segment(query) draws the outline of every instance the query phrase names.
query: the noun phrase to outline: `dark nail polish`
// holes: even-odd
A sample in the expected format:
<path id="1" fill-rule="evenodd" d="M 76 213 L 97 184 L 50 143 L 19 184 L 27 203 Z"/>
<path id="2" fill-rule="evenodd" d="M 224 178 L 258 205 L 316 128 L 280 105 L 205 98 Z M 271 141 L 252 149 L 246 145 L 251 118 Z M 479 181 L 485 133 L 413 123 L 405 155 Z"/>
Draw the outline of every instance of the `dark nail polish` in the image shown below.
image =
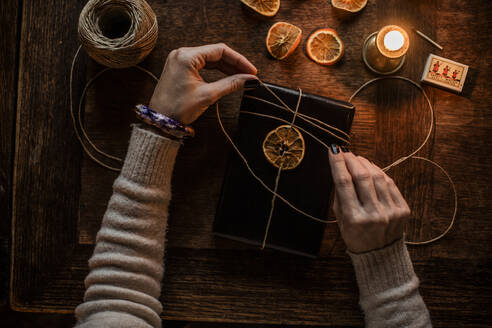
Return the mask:
<path id="1" fill-rule="evenodd" d="M 337 145 L 335 144 L 331 144 L 331 150 L 333 154 L 337 154 L 339 153 L 339 149 Z"/>
<path id="2" fill-rule="evenodd" d="M 340 146 L 340 150 L 341 148 L 342 152 L 346 153 L 351 151 L 347 148 L 348 147 L 343 146 Z"/>
<path id="3" fill-rule="evenodd" d="M 260 81 L 259 83 L 258 79 L 251 79 L 246 81 L 244 87 L 247 88 L 256 88 L 260 86 Z"/>

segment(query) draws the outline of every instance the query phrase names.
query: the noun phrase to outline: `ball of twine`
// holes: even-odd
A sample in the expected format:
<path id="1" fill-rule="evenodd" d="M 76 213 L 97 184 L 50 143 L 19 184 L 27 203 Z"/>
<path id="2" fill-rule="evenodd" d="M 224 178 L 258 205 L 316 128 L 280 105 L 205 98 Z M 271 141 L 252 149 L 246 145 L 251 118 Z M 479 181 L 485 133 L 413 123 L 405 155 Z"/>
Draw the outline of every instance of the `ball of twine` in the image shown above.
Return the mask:
<path id="1" fill-rule="evenodd" d="M 79 18 L 78 31 L 79 38 L 84 48 L 91 58 L 103 65 L 113 68 L 123 68 L 133 66 L 143 60 L 152 50 L 156 44 L 158 32 L 157 19 L 152 9 L 145 0 L 89 0 L 83 9 Z"/>

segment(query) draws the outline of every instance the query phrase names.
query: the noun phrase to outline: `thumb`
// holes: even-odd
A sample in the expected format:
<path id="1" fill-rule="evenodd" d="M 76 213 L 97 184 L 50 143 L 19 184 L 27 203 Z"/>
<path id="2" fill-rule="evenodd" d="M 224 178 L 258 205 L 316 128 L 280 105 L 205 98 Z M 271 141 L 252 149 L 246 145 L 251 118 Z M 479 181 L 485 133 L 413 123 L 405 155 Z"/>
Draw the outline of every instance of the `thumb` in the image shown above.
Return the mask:
<path id="1" fill-rule="evenodd" d="M 208 95 L 210 100 L 210 104 L 214 103 L 224 96 L 239 90 L 239 89 L 243 87 L 246 81 L 258 78 L 254 75 L 248 74 L 235 74 L 224 78 L 214 82 L 209 83 L 203 86 L 204 92 Z"/>

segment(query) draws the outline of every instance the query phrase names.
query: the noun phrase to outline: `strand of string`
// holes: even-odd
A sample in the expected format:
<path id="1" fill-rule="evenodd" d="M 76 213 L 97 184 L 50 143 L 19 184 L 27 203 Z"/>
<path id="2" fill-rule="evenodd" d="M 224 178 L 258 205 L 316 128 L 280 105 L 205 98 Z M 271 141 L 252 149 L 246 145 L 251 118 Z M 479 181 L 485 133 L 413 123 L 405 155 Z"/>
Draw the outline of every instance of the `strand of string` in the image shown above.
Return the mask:
<path id="1" fill-rule="evenodd" d="M 458 210 L 458 195 L 457 190 L 455 184 L 452 179 L 448 172 L 441 166 L 436 162 L 424 157 L 416 156 L 412 156 L 412 159 L 422 160 L 430 163 L 440 169 L 444 174 L 447 178 L 452 188 L 453 192 L 454 209 L 451 220 L 449 224 L 445 230 L 440 234 L 435 237 L 425 241 L 405 241 L 406 244 L 413 245 L 424 245 L 432 243 L 444 237 L 452 228 L 455 222 L 456 217 Z"/>
<path id="2" fill-rule="evenodd" d="M 351 137 L 345 132 L 322 121 L 304 114 L 300 113 L 299 112 L 299 117 L 300 117 L 308 122 L 312 125 L 321 129 L 320 127 L 315 124 L 312 123 L 312 121 L 315 121 L 342 134 L 348 139 Z M 294 110 L 293 110 L 269 87 L 262 81 L 258 80 L 263 87 L 278 100 L 285 110 L 289 111 L 294 114 Z M 271 102 L 267 101 L 263 99 L 262 101 L 267 103 L 274 104 Z M 341 139 L 339 136 L 334 135 L 336 138 Z M 257 98 L 260 99 L 262 98 Z M 300 101 L 299 99 L 298 102 Z"/>
<path id="3" fill-rule="evenodd" d="M 114 68 L 107 67 L 95 74 L 85 85 L 80 97 L 78 107 L 77 120 L 74 113 L 73 104 L 73 76 L 76 62 L 83 46 L 79 46 L 72 60 L 70 72 L 70 111 L 72 123 L 76 136 L 84 151 L 91 160 L 105 168 L 119 173 L 121 169 L 117 167 L 106 164 L 95 156 L 92 151 L 99 154 L 104 157 L 117 162 L 122 163 L 123 159 L 119 157 L 106 153 L 96 146 L 87 133 L 82 118 L 82 108 L 86 94 L 90 86 L 105 73 Z M 315 118 L 301 113 L 296 113 L 303 119 L 316 127 L 328 133 L 344 142 L 349 143 L 348 138 L 350 136 L 343 131 L 321 121 Z M 276 98 L 283 103 L 284 107 L 260 98 L 257 99 L 286 110 L 295 113 L 291 108 L 287 105 L 267 86 L 260 80 L 258 81 Z M 138 65 L 133 67 L 147 74 L 157 83 L 158 79 L 153 73 Z M 313 121 L 317 122 L 325 126 L 341 133 L 347 137 L 347 139 L 340 137 L 332 132 L 312 122 Z M 315 139 L 326 147 L 328 147 L 321 140 L 302 128 L 297 126 L 295 127 L 303 131 Z M 270 116 L 274 119 L 281 120 L 280 118 Z"/>
<path id="4" fill-rule="evenodd" d="M 113 68 L 106 67 L 94 75 L 85 85 L 81 95 L 78 107 L 77 120 L 74 113 L 73 102 L 73 75 L 76 62 L 81 50 L 82 46 L 79 46 L 72 60 L 70 72 L 69 85 L 70 114 L 75 134 L 84 151 L 94 162 L 111 171 L 119 172 L 121 169 L 117 167 L 109 165 L 97 158 L 89 148 L 90 146 L 93 151 L 107 158 L 121 163 L 123 162 L 122 158 L 109 154 L 103 151 L 96 146 L 87 134 L 82 118 L 82 107 L 88 88 L 102 75 Z M 152 77 L 156 82 L 159 79 L 151 72 L 139 66 L 132 66 Z"/>
<path id="5" fill-rule="evenodd" d="M 458 200 L 457 191 L 454 183 L 447 171 L 435 162 L 429 159 L 415 155 L 426 145 L 432 134 L 434 123 L 434 112 L 432 104 L 422 87 L 413 81 L 407 78 L 399 76 L 390 76 L 386 77 L 381 77 L 370 80 L 365 83 L 354 92 L 349 99 L 349 103 L 366 87 L 374 82 L 386 79 L 397 79 L 409 82 L 421 91 L 430 109 L 430 123 L 427 135 L 422 143 L 413 151 L 408 155 L 400 158 L 382 169 L 385 172 L 409 159 L 423 160 L 432 164 L 438 168 L 446 175 L 454 193 L 454 211 L 450 223 L 442 233 L 435 237 L 424 241 L 405 241 L 410 245 L 424 245 L 432 243 L 444 237 L 452 228 L 455 222 L 458 209 Z M 308 218 L 319 222 L 328 223 L 336 222 L 336 220 L 325 220 L 317 218 L 299 209 L 278 193 L 277 190 L 273 190 L 269 187 L 257 176 L 245 157 L 240 151 L 231 138 L 225 129 L 221 121 L 218 103 L 216 103 L 216 112 L 220 128 L 236 152 L 242 160 L 250 173 L 264 188 L 297 212 Z M 280 101 L 284 109 L 293 112 L 269 87 L 260 80 L 260 83 L 273 95 Z M 245 111 L 240 112 L 278 120 L 283 122 L 287 121 L 273 116 Z M 328 145 L 315 138 L 319 142 L 328 150 Z M 280 107 L 280 106 L 274 103 L 275 107 Z M 336 138 L 343 139 L 340 137 L 335 135 Z M 311 133 L 307 134 L 314 137 Z"/>
<path id="6" fill-rule="evenodd" d="M 456 188 L 452 179 L 445 169 L 435 162 L 426 158 L 415 156 L 427 143 L 432 133 L 434 122 L 434 114 L 433 107 L 425 91 L 414 81 L 404 77 L 396 76 L 376 78 L 365 83 L 354 92 L 349 99 L 349 103 L 367 86 L 377 81 L 385 79 L 399 79 L 409 82 L 420 90 L 429 106 L 430 110 L 431 124 L 425 139 L 417 148 L 408 155 L 400 158 L 382 169 L 386 171 L 402 163 L 410 158 L 424 160 L 436 166 L 446 175 L 453 190 L 454 196 L 454 209 L 451 221 L 447 228 L 438 236 L 428 240 L 415 242 L 411 241 L 406 241 L 407 244 L 416 245 L 425 245 L 436 241 L 442 238 L 450 231 L 454 224 L 458 209 L 458 200 Z M 120 168 L 106 164 L 95 156 L 89 149 L 90 145 L 93 151 L 107 158 L 121 163 L 122 159 L 116 156 L 111 155 L 101 150 L 92 142 L 87 133 L 81 119 L 82 106 L 87 90 L 97 79 L 111 68 L 106 68 L 100 71 L 87 82 L 82 93 L 79 103 L 78 110 L 78 124 L 73 109 L 73 75 L 75 64 L 81 49 L 80 45 L 72 61 L 70 72 L 70 113 L 74 130 L 77 138 L 86 154 L 96 163 L 110 170 L 118 172 Z M 218 103 L 216 103 L 216 112 L 220 128 L 236 152 L 241 158 L 249 172 L 265 189 L 295 211 L 304 216 L 315 221 L 326 223 L 332 223 L 337 220 L 326 220 L 317 218 L 294 206 L 291 202 L 264 183 L 255 173 L 245 157 L 234 143 L 224 127 L 220 117 Z M 348 143 L 348 134 L 317 119 L 301 113 L 296 113 L 299 117 L 313 126 L 329 134 L 343 142 Z M 266 88 L 282 105 L 282 106 L 266 100 L 259 98 L 258 99 L 276 107 L 282 108 L 293 113 L 297 112 L 293 110 L 265 84 L 259 79 L 262 86 Z M 288 122 L 278 117 L 253 112 L 241 111 L 244 113 L 277 120 L 286 123 Z M 298 126 L 291 124 L 310 136 L 322 145 L 328 150 L 328 146 L 312 134 Z M 139 66 L 133 66 L 137 69 L 145 73 L 157 81 L 159 80 L 153 73 Z M 347 139 L 339 136 L 325 128 L 330 128 L 347 136 Z M 88 147 L 84 141 L 85 140 L 89 145 Z"/>
<path id="7" fill-rule="evenodd" d="M 444 170 L 441 166 L 434 162 L 428 159 L 417 156 L 412 156 L 411 159 L 417 159 L 424 160 L 433 164 L 439 168 L 446 176 L 453 190 L 454 196 L 454 209 L 452 218 L 451 223 L 446 229 L 443 234 L 443 236 L 450 230 L 454 223 L 457 211 L 457 194 L 455 185 L 453 181 L 449 175 L 446 170 Z M 290 123 L 283 119 L 274 116 L 258 113 L 247 111 L 241 111 L 241 113 L 260 117 L 267 118 L 279 121 L 283 123 Z M 325 143 L 309 132 L 298 126 L 294 125 L 293 126 L 310 136 L 328 150 L 329 150 L 329 146 Z M 436 240 L 438 240 L 434 238 L 424 243 L 430 243 Z M 415 243 L 407 240 L 407 244 L 413 244 Z M 335 222 L 334 220 L 329 222 Z"/>
<path id="8" fill-rule="evenodd" d="M 435 115 L 433 107 L 427 95 L 420 85 L 415 82 L 411 79 L 400 76 L 388 76 L 384 77 L 379 77 L 368 81 L 359 87 L 351 96 L 348 101 L 351 103 L 354 98 L 364 89 L 368 86 L 378 81 L 383 80 L 393 79 L 402 80 L 410 83 L 420 90 L 424 97 L 429 107 L 430 111 L 430 122 L 428 131 L 426 136 L 423 142 L 413 151 L 409 154 L 405 156 L 398 159 L 392 163 L 382 169 L 385 172 L 391 168 L 396 166 L 402 163 L 413 156 L 421 150 L 428 142 L 432 134 L 434 125 L 434 117 Z"/>
<path id="9" fill-rule="evenodd" d="M 304 114 L 298 113 L 299 117 L 303 120 L 307 122 L 311 125 L 329 134 L 338 139 L 346 144 L 350 144 L 350 136 L 345 132 L 322 121 Z M 245 95 L 242 97 L 252 99 L 269 104 L 270 105 L 281 109 L 286 110 L 285 107 L 264 99 L 257 97 L 249 95 Z M 344 136 L 341 137 L 328 129 L 331 129 L 340 133 Z M 287 108 L 288 112 L 291 108 Z M 322 127 L 323 124 L 326 128 Z"/>
<path id="10" fill-rule="evenodd" d="M 282 169 L 281 165 L 278 169 L 277 175 L 276 176 L 275 183 L 273 191 L 273 196 L 271 201 L 271 205 L 264 235 L 261 247 L 261 249 L 264 249 L 266 245 L 267 238 L 268 236 L 271 223 L 274 212 L 275 206 L 275 201 L 277 197 L 277 192 L 281 174 Z"/>
<path id="11" fill-rule="evenodd" d="M 289 123 L 288 121 L 281 118 L 265 114 L 241 110 L 240 113 L 256 116 L 260 117 L 267 118 L 281 122 L 286 124 L 290 124 Z M 307 135 L 308 135 L 327 149 L 329 149 L 329 146 L 320 139 L 308 131 L 299 126 L 294 124 L 292 126 L 300 130 L 306 134 Z"/>
<path id="12" fill-rule="evenodd" d="M 275 180 L 274 191 L 271 202 L 271 206 L 263 239 L 261 248 L 264 249 L 265 247 L 270 227 L 274 212 L 275 206 L 275 199 L 276 201 L 278 187 L 283 166 L 283 162 L 280 160 L 280 166 L 278 169 L 277 175 Z M 302 89 L 299 88 L 299 95 L 294 114 L 289 126 L 288 135 L 291 133 L 294 124 L 298 113 L 300 104 L 302 97 Z M 283 152 L 280 159 L 283 159 L 285 152 Z"/>
<path id="13" fill-rule="evenodd" d="M 76 61 L 82 48 L 80 45 L 75 54 L 71 64 L 70 77 L 70 113 L 75 134 L 84 151 L 91 160 L 103 167 L 112 171 L 118 172 L 122 169 L 109 165 L 97 158 L 93 152 L 97 153 L 107 158 L 121 163 L 123 159 L 116 156 L 111 155 L 98 148 L 91 140 L 86 131 L 81 118 L 82 106 L 88 89 L 95 81 L 112 68 L 105 68 L 94 75 L 86 84 L 82 92 L 79 102 L 77 120 L 73 108 L 73 74 Z M 315 217 L 296 207 L 284 197 L 269 187 L 255 174 L 244 155 L 239 150 L 223 126 L 218 107 L 218 103 L 216 103 L 216 109 L 218 121 L 222 131 L 235 150 L 240 156 L 252 176 L 268 191 L 295 211 L 304 216 L 315 221 L 326 223 L 332 223 L 337 220 L 325 220 Z M 301 117 L 300 113 L 291 109 L 266 85 L 260 80 L 258 81 L 273 95 L 283 103 L 284 109 Z M 312 134 L 291 122 L 291 125 L 301 130 L 312 137 L 328 149 L 328 146 Z M 147 74 L 157 81 L 159 80 L 153 73 L 139 66 L 133 66 Z M 304 119 L 322 122 L 327 128 L 331 126 L 310 116 L 302 114 Z M 273 116 L 263 115 L 278 120 L 288 122 Z M 343 141 L 347 141 L 345 139 L 333 134 L 333 136 Z M 322 131 L 328 131 L 318 126 Z M 299 105 L 300 99 L 299 97 L 297 108 Z M 260 116 L 263 114 L 255 113 Z M 309 121 L 310 124 L 315 124 Z M 91 147 L 92 151 L 88 148 Z"/>
<path id="14" fill-rule="evenodd" d="M 430 109 L 430 124 L 427 135 L 422 143 L 412 152 L 408 155 L 402 157 L 393 162 L 382 169 L 385 172 L 409 159 L 421 160 L 429 163 L 440 169 L 442 173 L 446 176 L 453 192 L 454 207 L 450 222 L 444 231 L 438 235 L 425 241 L 405 241 L 406 244 L 411 245 L 426 245 L 437 241 L 443 238 L 453 228 L 458 210 L 458 193 L 454 182 L 449 174 L 441 165 L 430 159 L 416 155 L 428 142 L 432 133 L 435 121 L 435 113 L 431 102 L 428 96 L 421 86 L 414 81 L 408 78 L 400 76 L 386 76 L 384 77 L 379 77 L 368 81 L 359 87 L 351 96 L 348 101 L 351 103 L 354 98 L 366 87 L 378 81 L 391 79 L 396 80 L 402 80 L 410 83 L 420 90 L 424 97 Z"/>
<path id="15" fill-rule="evenodd" d="M 254 179 L 258 181 L 262 187 L 269 192 L 274 195 L 286 205 L 295 211 L 304 216 L 315 221 L 326 223 L 336 222 L 335 220 L 331 221 L 320 219 L 309 214 L 293 205 L 292 203 L 280 194 L 271 189 L 254 171 L 245 157 L 234 142 L 231 137 L 226 130 L 224 126 L 220 115 L 218 103 L 216 103 L 216 113 L 218 120 L 219 126 L 227 139 L 239 157 L 240 157 L 247 169 Z"/>

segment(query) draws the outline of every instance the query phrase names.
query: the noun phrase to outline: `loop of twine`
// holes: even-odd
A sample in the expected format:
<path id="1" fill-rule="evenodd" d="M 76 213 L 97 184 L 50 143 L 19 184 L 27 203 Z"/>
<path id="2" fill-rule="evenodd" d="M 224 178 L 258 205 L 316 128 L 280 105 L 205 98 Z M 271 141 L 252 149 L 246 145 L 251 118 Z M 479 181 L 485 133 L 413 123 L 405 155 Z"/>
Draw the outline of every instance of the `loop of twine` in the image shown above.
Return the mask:
<path id="1" fill-rule="evenodd" d="M 374 82 L 386 79 L 397 79 L 409 82 L 421 91 L 429 107 L 431 120 L 428 132 L 423 142 L 413 151 L 409 155 L 402 157 L 382 169 L 385 172 L 409 159 L 414 159 L 426 161 L 437 167 L 446 175 L 454 193 L 454 209 L 451 221 L 442 234 L 425 241 L 404 241 L 410 245 L 424 245 L 432 243 L 442 238 L 450 231 L 454 224 L 458 209 L 458 200 L 457 191 L 454 183 L 447 171 L 434 161 L 423 157 L 415 156 L 427 143 L 432 133 L 435 120 L 433 107 L 427 95 L 420 85 L 410 79 L 399 76 L 387 76 L 373 79 L 365 83 L 354 92 L 349 99 L 349 103 L 366 87 Z M 77 119 L 73 109 L 73 73 L 76 61 L 81 49 L 80 45 L 71 63 L 70 78 L 70 112 L 74 130 L 77 138 L 86 154 L 96 163 L 110 170 L 118 172 L 122 169 L 107 164 L 100 160 L 89 149 L 107 158 L 121 163 L 122 159 L 116 156 L 111 155 L 99 149 L 91 140 L 86 132 L 81 119 L 82 106 L 87 90 L 97 79 L 111 68 L 106 68 L 100 71 L 87 82 L 84 88 L 79 102 Z M 311 133 L 294 124 L 295 118 L 298 117 L 315 128 L 327 133 L 346 144 L 350 143 L 349 135 L 343 131 L 313 117 L 298 112 L 300 96 L 295 110 L 292 109 L 265 84 L 259 79 L 260 84 L 268 90 L 281 104 L 276 104 L 267 100 L 247 95 L 244 96 L 267 103 L 273 106 L 290 112 L 295 115 L 292 123 L 275 116 L 246 111 L 240 111 L 242 113 L 275 120 L 289 124 L 307 134 L 329 151 L 329 146 Z M 333 223 L 337 220 L 326 220 L 315 217 L 298 208 L 277 192 L 278 182 L 280 173 L 277 174 L 275 189 L 273 190 L 254 172 L 246 158 L 235 144 L 223 125 L 220 115 L 218 101 L 216 107 L 216 113 L 219 125 L 226 138 L 243 162 L 249 172 L 260 184 L 264 188 L 273 195 L 272 202 L 272 209 L 276 199 L 280 200 L 289 207 L 300 214 L 314 221 L 325 223 Z M 147 74 L 157 82 L 158 78 L 151 72 L 139 66 L 133 66 L 137 69 Z M 264 248 L 269 226 L 269 221 L 262 245 Z M 270 221 L 273 211 L 270 211 Z"/>
<path id="2" fill-rule="evenodd" d="M 377 81 L 388 79 L 397 79 L 409 82 L 421 91 L 429 106 L 430 116 L 430 124 L 427 135 L 422 143 L 413 151 L 408 155 L 400 158 L 382 169 L 385 172 L 409 159 L 423 160 L 432 164 L 438 168 L 446 175 L 454 193 L 454 211 L 450 222 L 446 229 L 436 237 L 423 241 L 404 241 L 409 245 L 424 245 L 432 243 L 444 237 L 450 231 L 454 224 L 458 209 L 458 199 L 456 187 L 452 179 L 446 170 L 434 161 L 420 156 L 415 156 L 427 143 L 432 133 L 434 124 L 434 110 L 429 98 L 421 86 L 412 80 L 399 76 L 387 76 L 373 79 L 366 82 L 353 93 L 349 99 L 349 103 L 367 86 Z M 259 177 L 255 173 L 246 159 L 225 129 L 221 120 L 218 104 L 216 102 L 216 112 L 220 128 L 233 148 L 242 160 L 251 175 L 269 192 L 275 197 L 272 200 L 272 207 L 275 198 L 279 199 L 292 209 L 308 218 L 319 222 L 328 223 L 338 222 L 335 220 L 325 220 L 317 218 L 296 207 L 281 195 L 277 193 L 278 178 L 280 173 L 278 174 L 274 190 L 267 186 L 265 182 Z M 325 128 L 313 123 L 314 118 L 298 113 L 299 101 L 295 111 L 286 104 L 265 84 L 259 79 L 260 84 L 268 90 L 281 104 L 281 106 L 260 98 L 245 96 L 252 98 L 268 103 L 274 106 L 288 111 L 300 117 L 304 117 L 306 122 L 310 123 L 312 126 L 324 131 Z M 240 111 L 244 113 L 277 120 L 283 122 L 287 121 L 274 116 L 246 111 Z M 345 138 L 332 133 L 329 133 L 333 136 L 343 142 L 348 142 Z M 329 146 L 317 138 L 313 139 L 323 145 L 329 152 Z M 327 128 L 338 130 L 327 123 L 321 122 Z M 265 245 L 266 236 L 270 224 L 268 224 L 266 233 L 262 245 L 262 249 Z M 270 221 L 272 214 L 272 209 L 270 210 Z M 296 126 L 299 130 L 306 131 Z M 291 126 L 295 126 L 292 121 Z M 311 133 L 307 134 L 314 137 Z M 322 121 L 315 120 L 319 123 Z"/>
<path id="3" fill-rule="evenodd" d="M 430 113 L 430 123 L 428 132 L 423 142 L 412 152 L 408 155 L 400 158 L 382 169 L 385 172 L 392 168 L 393 168 L 409 159 L 421 160 L 429 163 L 440 169 L 446 176 L 453 191 L 454 207 L 453 213 L 450 222 L 444 231 L 437 236 L 424 241 L 405 241 L 406 244 L 411 245 L 426 245 L 439 240 L 445 236 L 451 230 L 454 225 L 458 209 L 458 196 L 455 184 L 449 173 L 444 168 L 434 161 L 430 159 L 416 155 L 427 143 L 431 136 L 434 127 L 435 119 L 435 113 L 431 102 L 428 96 L 422 87 L 414 81 L 408 78 L 400 76 L 385 76 L 376 78 L 375 78 L 366 82 L 353 93 L 349 99 L 350 103 L 364 88 L 373 83 L 382 80 L 389 80 L 389 79 L 406 81 L 410 83 L 418 89 L 423 95 L 429 107 Z"/>
<path id="4" fill-rule="evenodd" d="M 89 56 L 102 65 L 113 68 L 124 68 L 134 66 L 144 59 L 153 49 L 157 41 L 158 27 L 156 15 L 145 0 L 89 0 L 80 14 L 78 25 L 78 33 L 80 41 Z M 120 31 L 111 31 L 118 28 L 119 26 Z"/>
<path id="5" fill-rule="evenodd" d="M 70 86 L 69 90 L 70 114 L 75 134 L 85 153 L 96 163 L 109 170 L 117 172 L 121 171 L 121 169 L 107 164 L 97 158 L 89 148 L 91 147 L 93 151 L 109 159 L 122 163 L 123 159 L 100 150 L 92 141 L 86 132 L 81 115 L 83 103 L 88 89 L 96 80 L 106 72 L 113 68 L 105 68 L 93 76 L 85 85 L 80 98 L 78 106 L 77 118 L 76 118 L 73 107 L 73 76 L 75 64 L 80 52 L 82 46 L 79 46 L 73 59 L 71 65 L 69 81 Z M 156 82 L 158 82 L 158 78 L 153 73 L 142 67 L 138 66 L 133 66 L 137 69 L 147 74 Z"/>

